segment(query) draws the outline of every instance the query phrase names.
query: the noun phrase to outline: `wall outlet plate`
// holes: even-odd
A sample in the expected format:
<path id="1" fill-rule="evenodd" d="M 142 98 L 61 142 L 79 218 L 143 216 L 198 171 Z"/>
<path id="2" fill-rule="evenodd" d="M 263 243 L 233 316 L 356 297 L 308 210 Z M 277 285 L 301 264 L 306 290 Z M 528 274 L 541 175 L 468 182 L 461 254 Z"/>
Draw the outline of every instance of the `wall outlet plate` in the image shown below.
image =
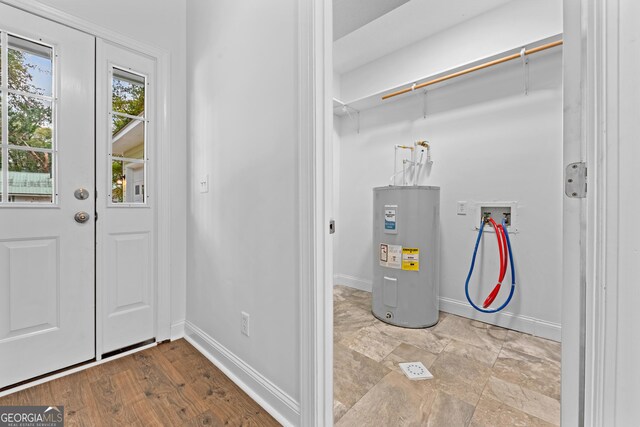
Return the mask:
<path id="1" fill-rule="evenodd" d="M 245 312 L 241 312 L 241 333 L 247 336 L 249 336 L 249 328 L 250 324 L 249 323 L 250 319 L 250 315 L 249 314 Z"/>

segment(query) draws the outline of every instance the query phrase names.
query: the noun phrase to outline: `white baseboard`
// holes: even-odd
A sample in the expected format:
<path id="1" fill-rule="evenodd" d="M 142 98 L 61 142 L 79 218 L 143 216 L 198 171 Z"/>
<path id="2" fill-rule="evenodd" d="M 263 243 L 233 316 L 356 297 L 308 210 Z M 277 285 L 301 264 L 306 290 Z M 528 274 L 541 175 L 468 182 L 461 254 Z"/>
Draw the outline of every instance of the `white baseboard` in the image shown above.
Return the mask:
<path id="1" fill-rule="evenodd" d="M 561 341 L 561 325 L 532 317 L 505 312 L 490 314 L 480 313 L 474 309 L 467 301 L 462 301 L 444 297 L 439 297 L 439 304 L 440 310 L 449 313 L 518 331 L 559 342 Z M 342 274 L 334 274 L 334 285 L 342 285 L 361 290 L 372 292 L 372 281 L 370 280 Z"/>
<path id="2" fill-rule="evenodd" d="M 369 292 L 373 291 L 372 290 L 372 282 L 373 281 L 352 276 L 341 274 L 334 274 L 334 285 L 342 285 L 353 288 Z"/>
<path id="3" fill-rule="evenodd" d="M 172 341 L 175 340 L 182 338 L 185 336 L 185 320 L 183 319 L 172 324 L 171 327 L 170 334 L 170 338 Z"/>
<path id="4" fill-rule="evenodd" d="M 206 357 L 255 401 L 284 426 L 298 426 L 300 421 L 300 404 L 253 368 L 191 322 L 185 321 L 185 339 Z"/>
<path id="5" fill-rule="evenodd" d="M 472 307 L 467 301 L 461 301 L 443 297 L 439 297 L 439 302 L 440 310 L 449 313 L 503 327 L 534 335 L 540 337 L 560 342 L 561 340 L 561 325 L 535 318 L 506 312 L 488 314 L 479 312 Z"/>

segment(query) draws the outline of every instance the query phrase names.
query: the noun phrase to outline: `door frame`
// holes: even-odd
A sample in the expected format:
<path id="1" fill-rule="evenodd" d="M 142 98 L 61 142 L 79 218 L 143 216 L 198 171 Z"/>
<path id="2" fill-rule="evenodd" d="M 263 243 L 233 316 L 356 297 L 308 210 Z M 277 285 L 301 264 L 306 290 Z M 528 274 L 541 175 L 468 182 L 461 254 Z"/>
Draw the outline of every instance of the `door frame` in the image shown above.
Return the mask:
<path id="1" fill-rule="evenodd" d="M 330 96 L 332 72 L 332 10 L 330 0 L 298 0 L 299 14 L 299 82 L 300 138 L 298 182 L 299 186 L 300 279 L 301 396 L 300 401 L 301 425 L 319 426 L 332 424 L 333 396 L 332 264 L 328 256 L 332 239 L 328 232 L 331 197 L 331 178 L 327 172 L 331 162 L 331 121 Z M 603 151 L 595 137 L 600 130 L 591 128 L 588 119 L 596 117 L 589 104 L 596 92 L 592 72 L 588 71 L 587 54 L 591 59 L 597 46 L 590 35 L 594 30 L 594 21 L 602 14 L 593 5 L 607 0 L 564 0 L 565 80 L 577 82 L 564 90 L 564 108 L 573 107 L 564 117 L 563 164 L 584 161 L 589 168 L 589 191 L 586 199 L 565 199 L 563 203 L 563 267 L 564 272 L 562 328 L 562 424 L 568 426 L 581 425 L 592 408 L 589 403 L 585 407 L 585 360 L 593 362 L 605 342 L 592 339 L 586 328 L 602 315 L 597 305 L 587 306 L 597 300 L 597 295 L 588 296 L 587 292 L 604 272 L 603 264 L 599 262 L 604 246 L 597 238 L 605 220 L 598 212 L 597 207 L 602 208 L 608 188 L 604 187 L 604 176 L 599 166 L 602 162 L 595 154 Z M 592 380 L 593 367 L 588 367 L 587 382 Z"/>
<path id="2" fill-rule="evenodd" d="M 619 186 L 624 177 L 620 173 L 620 117 L 622 113 L 620 102 L 620 48 L 622 43 L 620 37 L 620 0 L 564 0 L 576 9 L 580 8 L 581 25 L 579 35 L 582 67 L 581 124 L 582 138 L 589 164 L 589 186 L 594 196 L 587 198 L 586 217 L 586 243 L 584 357 L 583 425 L 596 426 L 614 425 L 616 421 L 616 381 L 621 372 L 617 367 L 618 349 L 617 327 L 618 323 L 618 290 L 625 285 L 620 278 L 625 271 L 625 266 L 619 264 L 620 238 L 619 217 L 620 205 Z"/>
<path id="3" fill-rule="evenodd" d="M 170 144 L 171 126 L 170 119 L 171 115 L 170 66 L 171 55 L 169 51 L 134 39 L 41 3 L 35 0 L 0 0 L 0 2 L 32 14 L 75 29 L 111 43 L 116 44 L 150 57 L 156 61 L 156 109 L 157 113 L 156 136 L 157 156 L 155 183 L 157 189 L 171 189 L 172 176 Z M 181 336 L 182 332 L 179 325 L 171 325 L 171 259 L 170 255 L 171 243 L 171 196 L 165 192 L 157 191 L 156 200 L 157 218 L 156 231 L 157 235 L 156 290 L 156 341 L 159 342 Z M 102 290 L 96 286 L 96 308 L 102 305 Z M 96 338 L 99 334 L 100 319 L 96 316 Z M 101 360 L 101 354 L 96 351 L 96 360 Z"/>
<path id="4" fill-rule="evenodd" d="M 331 214 L 331 169 L 333 161 L 331 151 L 332 106 L 331 102 L 332 78 L 332 0 L 298 0 L 298 52 L 299 116 L 298 181 L 299 284 L 301 284 L 299 300 L 300 336 L 300 426 L 320 426 L 333 425 L 333 292 L 332 237 L 329 233 L 329 222 Z"/>
<path id="5" fill-rule="evenodd" d="M 569 426 L 584 425 L 585 355 L 586 290 L 587 258 L 588 236 L 593 236 L 593 231 L 587 227 L 593 222 L 587 220 L 587 210 L 593 199 L 594 191 L 588 191 L 586 199 L 570 199 L 563 194 L 563 251 L 562 326 L 561 413 L 561 424 Z M 589 181 L 595 176 L 591 163 L 591 156 L 587 155 L 587 132 L 585 119 L 588 107 L 585 97 L 585 91 L 587 77 L 583 41 L 584 34 L 582 0 L 564 0 L 563 9 L 563 155 L 562 167 L 574 162 L 586 162 L 589 172 Z M 595 183 L 589 182 L 589 190 L 595 189 Z"/>
<path id="6" fill-rule="evenodd" d="M 565 283 L 563 288 L 562 411 L 562 425 L 607 426 L 614 422 L 616 361 L 617 353 L 617 308 L 619 231 L 618 227 L 619 151 L 619 101 L 618 86 L 619 40 L 618 36 L 619 0 L 564 0 L 564 37 L 565 41 L 564 88 L 564 164 L 576 161 L 586 162 L 588 170 L 588 190 L 586 199 L 569 201 L 565 197 L 564 227 L 570 234 L 564 236 Z M 580 240 L 580 253 L 570 253 L 571 245 L 578 246 L 573 237 Z"/>

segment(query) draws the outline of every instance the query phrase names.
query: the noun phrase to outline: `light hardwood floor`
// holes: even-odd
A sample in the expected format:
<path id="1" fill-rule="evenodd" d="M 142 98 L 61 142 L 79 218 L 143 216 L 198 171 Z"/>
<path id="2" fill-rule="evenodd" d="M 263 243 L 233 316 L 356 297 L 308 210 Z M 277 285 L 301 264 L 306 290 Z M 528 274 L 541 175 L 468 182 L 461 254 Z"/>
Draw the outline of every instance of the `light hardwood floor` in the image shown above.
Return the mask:
<path id="1" fill-rule="evenodd" d="M 11 405 L 65 405 L 65 426 L 277 426 L 277 422 L 208 360 L 182 338 L 171 343 L 164 344 L 0 398 L 0 406 Z"/>
<path id="2" fill-rule="evenodd" d="M 441 313 L 440 321 L 436 326 L 426 329 L 408 329 L 391 326 L 376 319 L 371 314 L 371 293 L 336 285 L 334 292 L 334 418 L 338 426 L 420 426 L 443 427 L 470 426 L 474 427 L 547 426 L 560 425 L 560 343 L 554 342 L 453 315 Z M 421 361 L 435 377 L 431 380 L 411 381 L 401 373 L 397 363 Z"/>

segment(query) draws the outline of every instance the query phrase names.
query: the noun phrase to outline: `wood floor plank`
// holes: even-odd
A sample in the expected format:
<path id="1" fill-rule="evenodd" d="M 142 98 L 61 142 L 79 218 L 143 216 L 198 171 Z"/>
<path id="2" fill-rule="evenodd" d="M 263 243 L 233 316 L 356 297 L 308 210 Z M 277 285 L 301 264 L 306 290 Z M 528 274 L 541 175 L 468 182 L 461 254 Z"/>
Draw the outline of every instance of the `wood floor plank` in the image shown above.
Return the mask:
<path id="1" fill-rule="evenodd" d="M 98 412 L 95 406 L 91 405 L 69 413 L 65 406 L 65 427 L 92 427 L 97 426 L 104 425 L 101 420 L 101 416 Z"/>
<path id="2" fill-rule="evenodd" d="M 275 420 L 207 359 L 183 339 L 147 349 L 143 351 L 0 398 L 0 405 L 65 405 L 65 426 L 111 426 L 115 425 L 138 426 L 279 426 Z"/>
<path id="3" fill-rule="evenodd" d="M 189 357 L 200 354 L 194 347 L 190 345 L 184 340 L 177 340 L 169 343 L 162 344 L 157 346 L 158 351 L 162 353 L 166 360 L 170 362 L 186 357 Z"/>
<path id="4" fill-rule="evenodd" d="M 93 398 L 86 371 L 82 371 L 60 378 L 58 380 L 49 382 L 50 392 L 53 400 L 50 404 L 58 406 L 64 404 L 65 418 L 65 424 L 71 426 L 84 425 L 81 420 L 92 411 L 93 406 L 91 400 Z M 96 411 L 93 415 L 97 415 Z"/>
<path id="5" fill-rule="evenodd" d="M 190 388 L 186 387 L 186 381 L 178 371 L 155 349 L 151 349 L 147 353 L 138 355 L 135 359 L 135 363 L 137 363 L 139 376 L 136 381 L 144 390 L 144 394 L 152 407 L 166 419 L 174 425 L 181 425 L 207 409 L 205 405 Z"/>
<path id="6" fill-rule="evenodd" d="M 185 426 L 190 427 L 207 427 L 211 426 L 216 427 L 221 426 L 225 426 L 224 421 L 218 418 L 214 411 L 207 410 L 193 419 L 188 422 Z"/>
<path id="7" fill-rule="evenodd" d="M 50 405 L 54 400 L 51 394 L 50 385 L 45 382 L 39 390 L 35 390 L 31 388 L 26 389 L 19 392 L 17 398 L 13 404 L 18 406 L 35 405 Z"/>
<path id="8" fill-rule="evenodd" d="M 135 414 L 131 410 L 131 408 L 125 405 L 124 395 L 120 393 L 112 377 L 104 377 L 92 382 L 90 386 L 93 397 L 93 403 L 101 419 L 95 421 L 102 426 L 107 419 L 111 425 L 141 425 Z M 128 395 L 126 399 L 128 402 Z"/>
<path id="9" fill-rule="evenodd" d="M 252 399 L 248 396 L 216 367 L 198 353 L 179 346 L 189 345 L 185 342 L 178 342 L 172 351 L 180 353 L 181 357 L 173 357 L 165 352 L 168 360 L 172 360 L 176 370 L 184 374 L 188 383 L 193 390 L 207 402 L 207 406 L 212 408 L 213 419 L 218 420 L 225 425 L 280 425 L 274 420 L 268 424 L 262 424 L 265 416 L 271 418 L 260 406 L 254 405 Z M 240 412 L 235 409 L 239 406 L 249 408 L 254 407 L 255 411 L 244 411 Z"/>
<path id="10" fill-rule="evenodd" d="M 130 406 L 133 412 L 139 420 L 144 420 L 144 423 L 149 426 L 166 426 L 168 427 L 172 425 L 170 421 L 155 410 L 153 406 L 145 399 L 135 402 Z"/>

